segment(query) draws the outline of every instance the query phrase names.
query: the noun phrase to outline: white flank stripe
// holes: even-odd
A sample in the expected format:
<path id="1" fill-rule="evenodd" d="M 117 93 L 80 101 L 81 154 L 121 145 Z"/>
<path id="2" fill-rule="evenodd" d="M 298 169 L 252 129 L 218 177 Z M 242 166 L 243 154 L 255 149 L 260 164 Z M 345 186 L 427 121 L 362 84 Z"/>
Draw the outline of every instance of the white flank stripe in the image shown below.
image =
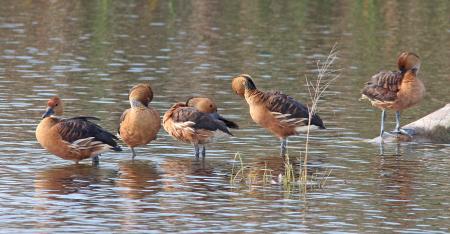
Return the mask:
<path id="1" fill-rule="evenodd" d="M 307 132 L 308 128 L 308 126 L 299 126 L 301 127 L 296 127 L 295 130 L 297 132 Z M 310 125 L 310 130 L 317 130 L 319 127 L 315 125 Z"/>

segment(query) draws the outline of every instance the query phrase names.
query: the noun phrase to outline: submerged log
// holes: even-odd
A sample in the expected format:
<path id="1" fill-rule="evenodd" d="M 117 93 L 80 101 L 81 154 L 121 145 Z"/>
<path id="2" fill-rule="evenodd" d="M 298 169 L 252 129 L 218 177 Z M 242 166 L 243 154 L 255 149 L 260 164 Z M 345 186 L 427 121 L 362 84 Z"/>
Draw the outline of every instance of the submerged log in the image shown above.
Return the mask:
<path id="1" fill-rule="evenodd" d="M 413 134 L 411 136 L 400 134 L 394 134 L 389 132 L 385 132 L 383 139 L 384 142 L 404 142 L 406 141 L 423 142 L 450 143 L 450 102 L 447 105 L 440 109 L 436 111 L 431 113 L 420 119 L 406 125 L 402 127 L 403 129 L 412 130 Z M 377 137 L 369 141 L 372 142 L 380 142 L 380 137 Z"/>

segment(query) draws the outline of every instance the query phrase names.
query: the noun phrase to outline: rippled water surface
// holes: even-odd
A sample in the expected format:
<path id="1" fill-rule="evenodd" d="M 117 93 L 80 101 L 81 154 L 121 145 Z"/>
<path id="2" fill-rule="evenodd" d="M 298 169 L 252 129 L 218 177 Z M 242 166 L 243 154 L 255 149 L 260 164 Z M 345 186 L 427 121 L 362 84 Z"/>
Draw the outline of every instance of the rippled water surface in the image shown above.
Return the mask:
<path id="1" fill-rule="evenodd" d="M 420 76 L 427 88 L 427 95 L 421 104 L 404 112 L 402 122 L 410 122 L 450 102 L 450 1 L 419 1 L 151 1 L 3 1 L 0 5 L 0 232 L 145 232 L 277 232 L 425 232 L 448 233 L 450 226 L 450 152 L 448 144 L 389 144 L 385 146 L 386 155 L 378 156 L 378 146 L 364 142 L 378 134 L 380 113 L 367 103 L 358 101 L 360 88 L 369 77 L 381 69 L 395 69 L 396 57 L 401 50 L 413 50 L 423 58 Z M 103 153 L 99 167 L 94 167 L 87 160 L 78 165 L 60 159 L 43 150 L 35 139 L 34 132 L 49 97 L 58 94 L 66 101 L 65 116 L 87 115 L 101 117 L 101 125 L 114 133 L 122 111 L 128 107 L 127 92 L 133 84 L 149 80 L 155 91 L 154 105 L 162 114 L 175 102 L 197 95 L 212 96 L 219 104 L 221 114 L 237 122 L 242 128 L 233 132 L 234 136 L 209 145 L 206 161 L 194 160 L 192 146 L 175 141 L 162 129 L 156 141 L 137 150 L 137 160 L 131 162 L 131 152 L 126 147 L 122 153 Z M 312 134 L 309 158 L 310 174 L 322 175 L 331 172 L 324 189 L 311 190 L 305 195 L 277 183 L 277 174 L 284 173 L 283 164 L 278 155 L 279 141 L 251 121 L 246 103 L 230 91 L 231 77 L 240 73 L 252 74 L 259 89 L 280 90 L 306 103 L 310 102 L 304 76 L 313 78 L 316 73 L 316 60 L 323 60 L 336 42 L 339 52 L 335 67 L 341 69 L 341 77 L 331 87 L 320 103 L 320 114 L 329 129 Z M 272 184 L 248 186 L 231 184 L 235 152 L 240 152 L 245 164 L 269 171 L 274 175 Z M 305 136 L 290 138 L 289 152 L 293 161 L 304 149 Z M 389 112 L 386 128 L 393 128 L 393 114 Z"/>

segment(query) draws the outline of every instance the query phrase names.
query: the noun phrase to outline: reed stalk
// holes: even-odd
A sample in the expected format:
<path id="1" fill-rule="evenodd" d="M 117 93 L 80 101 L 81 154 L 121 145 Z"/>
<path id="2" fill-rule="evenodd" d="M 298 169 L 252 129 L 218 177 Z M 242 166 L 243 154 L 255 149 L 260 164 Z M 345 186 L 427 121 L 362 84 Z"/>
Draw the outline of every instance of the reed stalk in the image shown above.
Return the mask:
<path id="1" fill-rule="evenodd" d="M 340 77 L 339 70 L 332 69 L 332 65 L 333 65 L 337 58 L 336 43 L 330 51 L 325 61 L 317 60 L 316 65 L 318 70 L 318 74 L 315 80 L 310 80 L 306 75 L 305 77 L 308 90 L 311 101 L 311 106 L 308 106 L 308 113 L 309 117 L 307 131 L 306 136 L 304 156 L 303 164 L 303 168 L 301 177 L 304 182 L 304 188 L 305 192 L 307 188 L 307 173 L 309 150 L 309 145 L 311 125 L 312 116 L 318 112 L 318 103 L 321 98 L 324 94 L 327 89 L 334 81 Z"/>

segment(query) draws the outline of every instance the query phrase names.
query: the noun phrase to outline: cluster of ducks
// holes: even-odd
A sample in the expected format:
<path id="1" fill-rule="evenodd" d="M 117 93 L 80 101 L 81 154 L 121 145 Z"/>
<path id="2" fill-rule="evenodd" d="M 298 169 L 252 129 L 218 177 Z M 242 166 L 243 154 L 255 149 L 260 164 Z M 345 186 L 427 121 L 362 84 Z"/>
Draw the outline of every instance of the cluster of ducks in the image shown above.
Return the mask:
<path id="1" fill-rule="evenodd" d="M 36 130 L 36 137 L 39 143 L 48 151 L 64 159 L 77 162 L 90 157 L 94 162 L 98 162 L 98 155 L 108 150 L 121 151 L 121 147 L 117 143 L 118 137 L 91 121 L 98 118 L 86 116 L 67 118 L 60 117 L 63 113 L 63 101 L 56 96 L 47 101 L 47 108 Z M 244 98 L 249 105 L 250 115 L 255 122 L 268 130 L 281 140 L 281 156 L 286 154 L 287 137 L 299 134 L 307 129 L 325 129 L 322 119 L 315 113 L 310 113 L 309 108 L 287 95 L 280 92 L 265 92 L 258 90 L 250 75 L 242 74 L 232 79 L 232 90 L 238 95 Z M 394 132 L 398 134 L 410 134 L 405 130 L 400 128 L 400 111 L 416 104 L 423 98 L 425 90 L 423 83 L 416 77 L 420 67 L 420 59 L 416 54 L 409 52 L 404 52 L 399 55 L 397 62 L 399 71 L 381 71 L 372 77 L 362 90 L 362 98 L 370 100 L 373 106 L 380 108 L 382 112 L 380 138 L 384 132 L 385 109 L 396 110 L 396 127 Z M 205 144 L 212 142 L 220 135 L 233 135 L 228 128 L 238 128 L 237 124 L 226 119 L 217 113 L 217 105 L 210 99 L 206 97 L 193 97 L 184 102 L 174 104 L 163 116 L 162 125 L 169 134 L 178 140 L 193 145 L 196 157 L 206 154 Z M 129 93 L 129 100 L 131 107 L 123 112 L 117 134 L 131 149 L 134 158 L 136 154 L 133 148 L 147 144 L 156 138 L 161 126 L 161 120 L 159 112 L 148 104 L 153 100 L 153 92 L 150 85 L 143 83 L 134 86 Z"/>

